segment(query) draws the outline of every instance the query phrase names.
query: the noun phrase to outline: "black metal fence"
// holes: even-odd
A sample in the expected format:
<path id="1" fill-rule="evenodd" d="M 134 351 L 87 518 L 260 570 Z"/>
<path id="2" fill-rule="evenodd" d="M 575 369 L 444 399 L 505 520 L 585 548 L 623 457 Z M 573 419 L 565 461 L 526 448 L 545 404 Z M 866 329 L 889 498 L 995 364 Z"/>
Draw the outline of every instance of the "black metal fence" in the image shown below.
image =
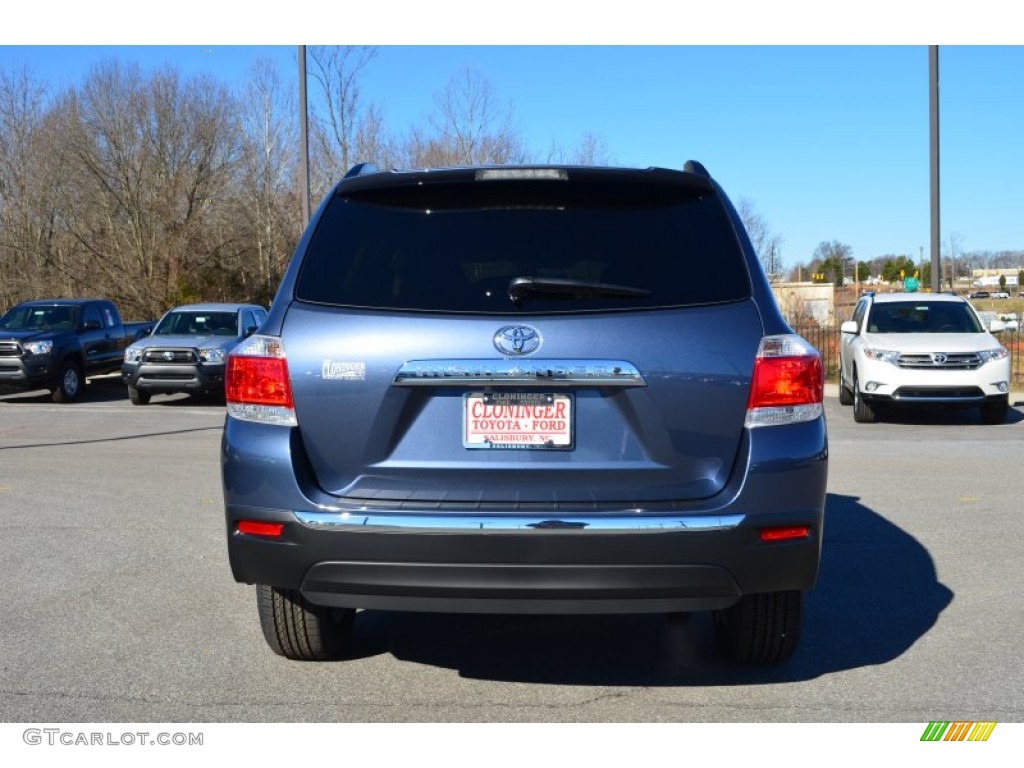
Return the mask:
<path id="1" fill-rule="evenodd" d="M 818 349 L 822 356 L 827 381 L 837 382 L 839 362 L 839 329 L 835 326 L 821 326 L 810 324 L 793 326 L 795 331 L 806 339 Z M 1020 329 L 1004 331 L 997 336 L 999 342 L 1009 350 L 1011 358 L 1011 383 L 1016 391 L 1024 390 L 1024 334 Z"/>

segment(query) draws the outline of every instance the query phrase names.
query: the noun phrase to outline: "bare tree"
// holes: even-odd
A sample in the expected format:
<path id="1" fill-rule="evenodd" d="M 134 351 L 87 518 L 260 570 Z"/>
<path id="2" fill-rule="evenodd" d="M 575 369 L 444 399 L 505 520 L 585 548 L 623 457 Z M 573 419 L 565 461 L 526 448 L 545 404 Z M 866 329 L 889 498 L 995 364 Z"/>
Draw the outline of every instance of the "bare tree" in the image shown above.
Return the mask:
<path id="1" fill-rule="evenodd" d="M 956 232 L 952 232 L 945 244 L 945 254 L 942 260 L 941 281 L 947 285 L 949 289 L 953 289 L 953 282 L 959 275 L 963 253 L 963 244 L 965 236 Z"/>
<path id="2" fill-rule="evenodd" d="M 318 85 L 323 98 L 323 109 L 313 108 L 310 121 L 311 143 L 317 160 L 312 166 L 312 185 L 315 196 L 320 196 L 357 162 L 370 162 L 385 165 L 392 159 L 390 145 L 385 136 L 383 115 L 375 103 L 364 103 L 360 82 L 366 68 L 377 55 L 376 47 L 358 46 L 311 46 L 308 50 L 311 61 L 310 76 Z"/>
<path id="3" fill-rule="evenodd" d="M 236 262 L 225 265 L 244 293 L 266 303 L 271 299 L 302 228 L 297 187 L 297 127 L 292 117 L 295 113 L 295 97 L 283 89 L 273 61 L 260 59 L 255 62 L 243 90 L 241 167 L 233 212 L 236 224 Z M 255 264 L 255 270 L 246 268 L 246 264 Z"/>
<path id="4" fill-rule="evenodd" d="M 781 245 L 783 241 L 782 236 L 772 232 L 767 220 L 757 211 L 754 202 L 744 197 L 739 199 L 738 213 L 754 248 L 767 274 L 771 277 L 780 273 L 781 269 Z"/>
<path id="5" fill-rule="evenodd" d="M 578 145 L 568 150 L 554 141 L 547 153 L 547 162 L 557 164 L 568 164 L 590 166 L 608 165 L 614 162 L 609 150 L 607 142 L 603 137 L 588 131 L 583 134 Z"/>
<path id="6" fill-rule="evenodd" d="M 28 169 L 27 157 L 29 140 L 34 122 L 38 122 L 38 89 L 33 86 L 26 68 L 12 74 L 0 70 L 0 260 L 5 278 L 0 285 L 0 309 L 17 301 L 28 271 L 28 259 L 23 247 L 24 210 L 17 203 L 24 199 L 25 173 Z"/>
<path id="7" fill-rule="evenodd" d="M 146 79 L 134 68 L 111 63 L 96 68 L 87 78 L 78 95 L 69 99 L 62 110 L 64 150 L 80 170 L 76 194 L 66 201 L 65 217 L 80 253 L 88 256 L 90 280 L 97 280 L 111 297 L 120 300 L 127 308 L 151 316 L 173 304 L 199 297 L 202 269 L 214 259 L 218 244 L 210 241 L 215 209 L 227 199 L 239 147 L 234 103 L 224 88 L 203 77 L 184 81 L 174 69 L 163 70 Z"/>
<path id="8" fill-rule="evenodd" d="M 53 202 L 61 182 L 55 174 L 55 163 L 44 136 L 47 122 L 46 90 L 26 67 L 10 72 L 0 72 L 0 262 L 3 278 L 0 282 L 0 305 L 7 306 L 30 297 L 42 286 L 49 284 L 54 252 L 58 247 L 59 224 L 53 210 Z"/>
<path id="9" fill-rule="evenodd" d="M 528 158 L 528 153 L 514 125 L 514 111 L 511 103 L 500 105 L 492 84 L 473 68 L 466 67 L 450 80 L 444 89 L 435 94 L 434 111 L 427 120 L 434 131 L 429 134 L 413 128 L 406 142 L 405 149 L 409 165 L 430 167 L 481 164 L 501 164 L 525 162 Z"/>

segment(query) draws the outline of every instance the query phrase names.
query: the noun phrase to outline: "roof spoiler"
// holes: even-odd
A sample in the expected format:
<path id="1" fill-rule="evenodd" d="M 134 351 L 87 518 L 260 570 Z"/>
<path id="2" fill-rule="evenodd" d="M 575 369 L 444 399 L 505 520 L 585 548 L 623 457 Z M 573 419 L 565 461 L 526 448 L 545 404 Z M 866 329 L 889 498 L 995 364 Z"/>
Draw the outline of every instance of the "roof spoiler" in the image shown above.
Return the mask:
<path id="1" fill-rule="evenodd" d="M 697 161 L 691 159 L 685 162 L 683 169 L 686 172 L 694 173 L 710 179 L 710 175 L 704 165 Z"/>
<path id="2" fill-rule="evenodd" d="M 377 172 L 378 168 L 375 164 L 369 163 L 358 163 L 350 168 L 343 178 L 346 179 L 352 178 Z"/>

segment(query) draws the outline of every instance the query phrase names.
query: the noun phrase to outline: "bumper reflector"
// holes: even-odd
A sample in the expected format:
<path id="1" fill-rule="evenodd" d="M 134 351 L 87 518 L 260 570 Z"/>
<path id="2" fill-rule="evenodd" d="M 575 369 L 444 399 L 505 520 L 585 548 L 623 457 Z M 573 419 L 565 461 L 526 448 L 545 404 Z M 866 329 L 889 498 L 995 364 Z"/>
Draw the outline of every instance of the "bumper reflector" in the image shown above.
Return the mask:
<path id="1" fill-rule="evenodd" d="M 284 527 L 284 523 L 275 523 L 259 521 L 242 520 L 237 523 L 236 529 L 238 533 L 275 538 L 280 537 Z"/>
<path id="2" fill-rule="evenodd" d="M 768 528 L 760 530 L 760 539 L 764 542 L 771 542 L 788 540 L 806 538 L 810 535 L 810 529 L 806 526 L 792 526 L 790 527 Z"/>

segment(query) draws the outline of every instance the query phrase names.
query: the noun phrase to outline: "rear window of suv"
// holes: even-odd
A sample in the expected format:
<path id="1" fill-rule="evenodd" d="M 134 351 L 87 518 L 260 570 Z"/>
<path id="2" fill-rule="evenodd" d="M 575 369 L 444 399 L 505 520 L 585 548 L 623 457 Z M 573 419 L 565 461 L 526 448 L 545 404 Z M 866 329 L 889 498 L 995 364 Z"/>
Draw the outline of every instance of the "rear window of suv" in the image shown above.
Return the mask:
<path id="1" fill-rule="evenodd" d="M 381 187 L 335 196 L 322 215 L 297 278 L 296 297 L 305 302 L 365 308 L 478 313 L 542 313 L 641 309 L 739 301 L 751 295 L 744 257 L 722 201 L 711 191 L 678 183 L 518 181 L 472 181 Z M 531 292 L 512 301 L 508 286 L 515 278 L 580 283 L 590 289 Z M 594 283 L 631 289 L 617 292 L 593 289 Z"/>

